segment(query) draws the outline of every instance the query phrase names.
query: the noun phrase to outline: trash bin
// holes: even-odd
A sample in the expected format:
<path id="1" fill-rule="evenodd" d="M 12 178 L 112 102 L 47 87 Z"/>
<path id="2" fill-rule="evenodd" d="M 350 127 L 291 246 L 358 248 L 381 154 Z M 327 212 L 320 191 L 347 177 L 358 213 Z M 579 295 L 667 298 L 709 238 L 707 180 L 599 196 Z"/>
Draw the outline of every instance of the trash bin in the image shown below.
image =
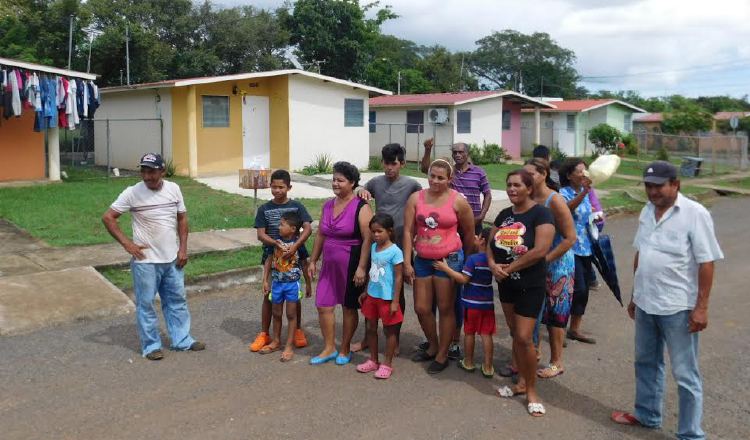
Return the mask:
<path id="1" fill-rule="evenodd" d="M 695 177 L 699 175 L 702 163 L 705 159 L 698 157 L 692 157 L 688 156 L 683 158 L 683 161 L 681 165 L 680 172 L 681 176 L 686 177 Z"/>

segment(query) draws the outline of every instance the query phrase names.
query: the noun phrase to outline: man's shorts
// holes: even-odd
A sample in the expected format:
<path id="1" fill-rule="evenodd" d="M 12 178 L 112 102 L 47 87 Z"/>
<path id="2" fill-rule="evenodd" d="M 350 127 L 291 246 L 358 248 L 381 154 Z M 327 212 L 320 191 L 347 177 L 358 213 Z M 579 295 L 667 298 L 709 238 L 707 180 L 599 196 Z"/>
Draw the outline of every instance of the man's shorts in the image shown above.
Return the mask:
<path id="1" fill-rule="evenodd" d="M 478 309 L 464 308 L 464 333 L 468 335 L 480 334 L 481 335 L 493 335 L 496 331 L 496 321 L 494 309 Z"/>
<path id="2" fill-rule="evenodd" d="M 403 314 L 400 306 L 395 313 L 391 314 L 390 310 L 391 302 L 383 299 L 371 297 L 370 295 L 366 295 L 361 308 L 363 315 L 369 320 L 382 320 L 384 326 L 389 326 L 398 324 L 403 322 Z"/>
<path id="3" fill-rule="evenodd" d="M 285 302 L 298 303 L 300 296 L 300 285 L 299 281 L 281 282 L 274 281 L 272 282 L 270 299 L 273 304 L 281 304 Z"/>
<path id="4" fill-rule="evenodd" d="M 445 278 L 450 278 L 445 272 L 438 270 L 433 267 L 435 260 L 429 259 L 424 259 L 416 255 L 413 266 L 415 271 L 415 275 L 417 278 L 421 278 L 433 276 Z M 451 269 L 458 272 L 461 272 L 464 264 L 464 254 L 462 249 L 459 250 L 448 255 L 445 259 Z"/>

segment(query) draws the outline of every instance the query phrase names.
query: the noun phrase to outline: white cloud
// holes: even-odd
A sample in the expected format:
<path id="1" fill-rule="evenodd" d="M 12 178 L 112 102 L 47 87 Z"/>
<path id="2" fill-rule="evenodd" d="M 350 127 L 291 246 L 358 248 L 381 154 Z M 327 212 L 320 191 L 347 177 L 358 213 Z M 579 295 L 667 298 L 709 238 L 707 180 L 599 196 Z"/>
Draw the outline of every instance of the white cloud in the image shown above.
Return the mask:
<path id="1" fill-rule="evenodd" d="M 714 0 L 710 2 L 694 0 L 540 0 L 520 1 L 514 0 L 384 0 L 380 4 L 390 4 L 400 17 L 383 25 L 383 32 L 427 45 L 440 44 L 452 50 L 472 50 L 476 40 L 494 31 L 513 29 L 526 33 L 547 31 L 561 46 L 574 50 L 578 59 L 577 68 L 581 74 L 591 76 L 631 75 L 585 82 L 589 89 L 636 89 L 647 95 L 678 93 L 691 95 L 728 93 L 737 96 L 750 93 L 750 45 L 745 44 L 750 38 L 750 3 L 746 0 Z M 282 1 L 274 0 L 249 1 L 224 0 L 225 4 L 252 4 L 259 7 L 272 8 L 282 5 Z"/>

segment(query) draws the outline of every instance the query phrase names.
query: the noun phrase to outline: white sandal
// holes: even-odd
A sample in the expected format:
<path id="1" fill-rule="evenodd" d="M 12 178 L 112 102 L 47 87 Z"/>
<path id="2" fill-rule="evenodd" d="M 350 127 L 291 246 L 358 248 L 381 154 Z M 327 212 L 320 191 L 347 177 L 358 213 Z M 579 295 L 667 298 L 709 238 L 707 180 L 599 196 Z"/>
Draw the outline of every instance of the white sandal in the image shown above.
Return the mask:
<path id="1" fill-rule="evenodd" d="M 498 395 L 499 396 L 505 398 L 509 398 L 514 396 L 515 395 L 511 387 L 510 387 L 506 385 L 506 386 L 499 387 L 496 391 Z"/>
<path id="2" fill-rule="evenodd" d="M 538 402 L 530 402 L 527 406 L 527 410 L 530 415 L 534 417 L 540 417 L 546 414 L 546 412 L 545 408 L 543 404 Z"/>

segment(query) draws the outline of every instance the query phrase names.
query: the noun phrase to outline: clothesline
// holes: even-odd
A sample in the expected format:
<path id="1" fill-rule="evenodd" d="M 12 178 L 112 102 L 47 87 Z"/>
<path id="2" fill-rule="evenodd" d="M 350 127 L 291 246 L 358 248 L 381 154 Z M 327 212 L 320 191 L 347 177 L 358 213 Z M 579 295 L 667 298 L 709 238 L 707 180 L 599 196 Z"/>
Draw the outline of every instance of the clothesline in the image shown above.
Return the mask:
<path id="1" fill-rule="evenodd" d="M 6 64 L 0 62 L 0 104 L 3 108 L 2 114 L 5 119 L 13 117 L 20 117 L 24 111 L 35 111 L 34 131 L 41 131 L 45 129 L 58 127 L 74 130 L 80 123 L 82 119 L 92 119 L 100 101 L 99 91 L 94 81 Z"/>

